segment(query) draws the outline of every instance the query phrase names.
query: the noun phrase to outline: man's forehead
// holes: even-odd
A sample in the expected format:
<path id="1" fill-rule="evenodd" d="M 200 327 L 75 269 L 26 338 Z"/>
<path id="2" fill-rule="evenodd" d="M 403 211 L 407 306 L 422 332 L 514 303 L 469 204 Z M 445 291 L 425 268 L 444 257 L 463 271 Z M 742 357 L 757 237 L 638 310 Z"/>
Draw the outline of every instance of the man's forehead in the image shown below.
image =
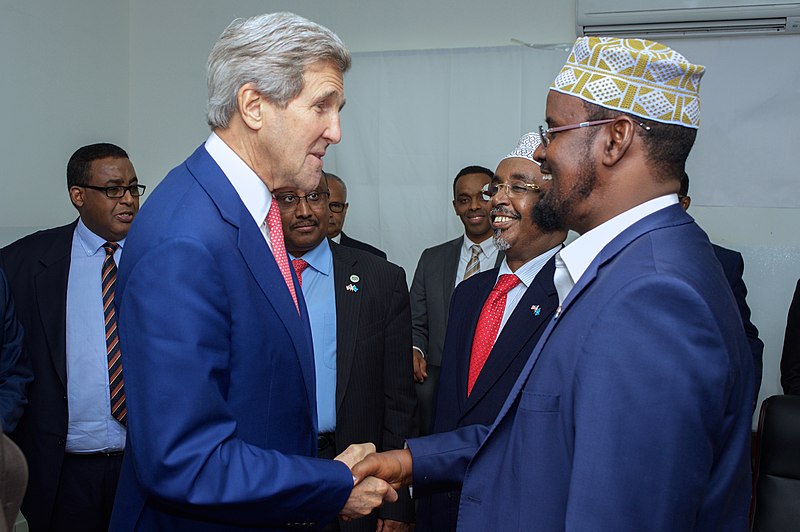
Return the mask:
<path id="1" fill-rule="evenodd" d="M 501 161 L 496 170 L 493 182 L 513 180 L 520 180 L 532 183 L 536 177 L 540 177 L 541 173 L 538 165 L 526 159 L 525 158 L 508 158 Z"/>

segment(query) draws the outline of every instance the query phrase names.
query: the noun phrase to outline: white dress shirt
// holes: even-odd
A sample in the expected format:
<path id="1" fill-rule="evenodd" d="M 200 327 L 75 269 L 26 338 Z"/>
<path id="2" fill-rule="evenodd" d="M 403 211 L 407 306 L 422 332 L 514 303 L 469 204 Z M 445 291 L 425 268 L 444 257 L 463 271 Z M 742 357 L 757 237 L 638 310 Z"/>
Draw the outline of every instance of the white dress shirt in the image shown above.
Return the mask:
<path id="1" fill-rule="evenodd" d="M 662 209 L 679 202 L 676 194 L 668 194 L 648 201 L 620 214 L 587 232 L 582 235 L 560 251 L 560 258 L 564 263 L 574 285 L 578 283 L 581 277 L 591 263 L 603 248 L 626 229 L 647 216 Z M 562 294 L 559 293 L 560 303 L 563 303 Z M 564 300 L 568 294 L 564 293 Z"/>

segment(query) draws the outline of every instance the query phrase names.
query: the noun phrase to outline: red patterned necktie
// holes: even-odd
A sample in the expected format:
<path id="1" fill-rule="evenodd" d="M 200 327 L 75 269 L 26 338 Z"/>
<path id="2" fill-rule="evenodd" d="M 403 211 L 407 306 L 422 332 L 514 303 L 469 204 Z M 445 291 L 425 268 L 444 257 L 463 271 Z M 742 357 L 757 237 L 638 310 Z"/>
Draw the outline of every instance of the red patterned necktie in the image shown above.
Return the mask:
<path id="1" fill-rule="evenodd" d="M 308 262 L 302 259 L 292 259 L 292 265 L 295 271 L 298 278 L 299 283 L 301 287 L 303 283 L 302 276 L 303 271 L 309 266 Z"/>
<path id="2" fill-rule="evenodd" d="M 126 425 L 127 410 L 120 350 L 114 301 L 117 272 L 117 267 L 113 256 L 119 246 L 117 243 L 107 242 L 102 245 L 106 253 L 102 268 L 101 286 L 104 312 L 107 355 L 111 412 L 112 416 L 122 424 Z"/>
<path id="3" fill-rule="evenodd" d="M 277 264 L 291 295 L 299 315 L 299 305 L 295 289 L 290 272 L 288 258 L 285 246 L 281 220 L 279 210 L 276 201 L 272 200 L 266 219 L 272 251 Z"/>
<path id="4" fill-rule="evenodd" d="M 482 369 L 488 358 L 497 337 L 504 312 L 507 299 L 507 293 L 521 282 L 515 274 L 503 274 L 498 280 L 485 302 L 480 314 L 473 341 L 470 360 L 467 393 L 468 397 Z"/>

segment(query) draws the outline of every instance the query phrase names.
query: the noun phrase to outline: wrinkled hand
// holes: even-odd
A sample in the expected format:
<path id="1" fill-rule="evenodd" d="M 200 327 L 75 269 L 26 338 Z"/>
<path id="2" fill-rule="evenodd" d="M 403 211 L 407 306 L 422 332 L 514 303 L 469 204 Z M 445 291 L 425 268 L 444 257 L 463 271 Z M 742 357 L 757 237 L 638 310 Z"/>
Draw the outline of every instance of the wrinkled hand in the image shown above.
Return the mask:
<path id="1" fill-rule="evenodd" d="M 356 479 L 357 484 L 361 479 L 373 476 L 384 480 L 390 484 L 392 488 L 397 489 L 402 486 L 411 484 L 412 480 L 412 468 L 413 462 L 411 452 L 407 449 L 401 450 L 394 450 L 370 454 L 361 461 L 351 468 L 352 473 Z"/>
<path id="2" fill-rule="evenodd" d="M 379 518 L 377 522 L 376 532 L 410 532 L 412 529 L 412 523 L 405 522 Z"/>
<path id="3" fill-rule="evenodd" d="M 339 455 L 335 457 L 335 459 L 344 463 L 351 469 L 357 463 L 364 459 L 365 456 L 376 451 L 375 445 L 370 442 L 357 444 L 352 444 L 344 451 Z"/>
<path id="4" fill-rule="evenodd" d="M 352 490 L 346 503 L 340 513 L 340 517 L 346 521 L 366 516 L 385 502 L 395 502 L 398 498 L 396 491 L 388 484 L 383 480 L 373 477 L 368 477 L 359 480 Z"/>
<path id="5" fill-rule="evenodd" d="M 423 383 L 427 377 L 427 363 L 420 351 L 416 349 L 412 349 L 413 361 L 413 369 L 414 377 L 415 381 L 419 383 Z"/>

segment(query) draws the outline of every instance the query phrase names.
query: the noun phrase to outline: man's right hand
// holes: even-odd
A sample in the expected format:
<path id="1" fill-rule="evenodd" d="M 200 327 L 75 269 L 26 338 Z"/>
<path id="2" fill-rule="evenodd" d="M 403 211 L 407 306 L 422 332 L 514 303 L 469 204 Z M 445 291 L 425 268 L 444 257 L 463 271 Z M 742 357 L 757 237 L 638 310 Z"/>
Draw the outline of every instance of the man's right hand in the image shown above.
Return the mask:
<path id="1" fill-rule="evenodd" d="M 358 484 L 360 480 L 370 477 L 376 477 L 382 479 L 390 484 L 392 488 L 397 489 L 402 486 L 412 484 L 412 466 L 413 462 L 411 452 L 407 449 L 401 449 L 369 454 L 360 462 L 351 468 L 353 476 L 356 477 L 356 483 Z"/>
<path id="2" fill-rule="evenodd" d="M 340 512 L 340 516 L 343 520 L 348 521 L 369 515 L 374 509 L 387 502 L 395 502 L 398 498 L 396 491 L 386 482 L 380 479 L 373 477 L 359 477 L 345 505 Z"/>
<path id="3" fill-rule="evenodd" d="M 423 383 L 427 377 L 427 363 L 421 352 L 418 349 L 412 348 L 414 378 L 416 382 Z"/>

